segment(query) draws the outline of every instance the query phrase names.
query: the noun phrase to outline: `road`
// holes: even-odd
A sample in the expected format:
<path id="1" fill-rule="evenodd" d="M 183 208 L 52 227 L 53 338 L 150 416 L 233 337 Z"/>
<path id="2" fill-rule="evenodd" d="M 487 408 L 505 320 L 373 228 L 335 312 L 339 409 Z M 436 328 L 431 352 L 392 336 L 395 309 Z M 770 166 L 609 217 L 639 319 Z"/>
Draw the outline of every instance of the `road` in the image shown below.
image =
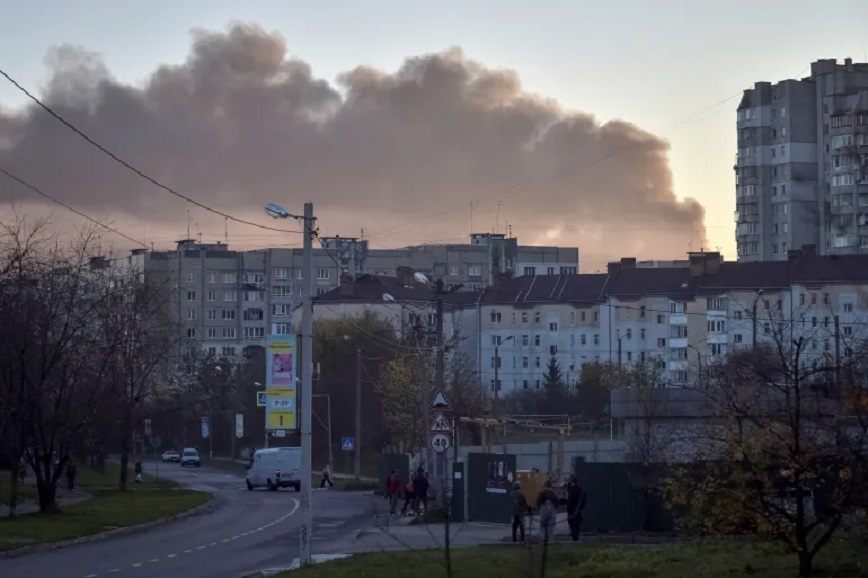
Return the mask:
<path id="1" fill-rule="evenodd" d="M 213 511 L 138 533 L 0 561 L 0 575 L 4 578 L 32 578 L 36 576 L 62 576 L 72 578 L 131 577 L 237 578 L 249 571 L 286 565 L 298 557 L 300 514 L 297 494 L 291 490 L 248 492 L 241 477 L 210 469 L 186 469 L 160 464 L 159 475 L 178 481 L 186 487 L 212 492 L 217 502 Z M 325 490 L 312 492 L 313 519 L 312 548 L 313 553 L 334 551 L 335 545 L 371 524 L 376 500 L 364 494 Z"/>

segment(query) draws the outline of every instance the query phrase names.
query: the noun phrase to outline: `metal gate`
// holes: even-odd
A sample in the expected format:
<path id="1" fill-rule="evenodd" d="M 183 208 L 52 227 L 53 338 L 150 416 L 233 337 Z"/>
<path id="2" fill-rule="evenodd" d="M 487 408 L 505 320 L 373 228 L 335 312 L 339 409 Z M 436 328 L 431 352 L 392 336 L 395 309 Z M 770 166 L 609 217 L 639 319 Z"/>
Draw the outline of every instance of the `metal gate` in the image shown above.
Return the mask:
<path id="1" fill-rule="evenodd" d="M 516 456 L 511 454 L 494 454 L 470 453 L 467 462 L 468 519 L 472 521 L 507 524 L 511 521 L 512 501 L 510 495 L 515 478 L 516 466 Z"/>

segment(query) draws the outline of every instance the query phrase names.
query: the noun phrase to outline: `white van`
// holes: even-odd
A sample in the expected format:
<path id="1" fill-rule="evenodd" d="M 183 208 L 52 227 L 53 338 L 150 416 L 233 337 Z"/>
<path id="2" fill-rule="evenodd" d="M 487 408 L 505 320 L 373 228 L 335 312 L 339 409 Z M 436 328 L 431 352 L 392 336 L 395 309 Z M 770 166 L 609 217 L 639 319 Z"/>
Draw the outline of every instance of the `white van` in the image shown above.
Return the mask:
<path id="1" fill-rule="evenodd" d="M 256 450 L 247 471 L 246 482 L 248 490 L 252 490 L 257 487 L 265 487 L 269 490 L 274 491 L 282 487 L 291 487 L 300 492 L 301 486 L 300 474 L 301 460 L 301 449 L 297 447 L 282 447 Z"/>

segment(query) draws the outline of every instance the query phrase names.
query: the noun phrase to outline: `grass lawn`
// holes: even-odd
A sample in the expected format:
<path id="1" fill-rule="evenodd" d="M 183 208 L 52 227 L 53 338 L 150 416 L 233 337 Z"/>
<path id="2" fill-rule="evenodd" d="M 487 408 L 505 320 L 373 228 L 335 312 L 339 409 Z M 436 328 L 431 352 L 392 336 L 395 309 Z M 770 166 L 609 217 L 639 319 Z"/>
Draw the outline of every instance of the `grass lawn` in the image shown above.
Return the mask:
<path id="1" fill-rule="evenodd" d="M 0 552 L 35 544 L 55 542 L 103 532 L 123 527 L 138 525 L 178 514 L 207 502 L 211 498 L 207 493 L 181 489 L 173 482 L 148 478 L 142 483 L 134 485 L 132 472 L 130 476 L 130 490 L 121 493 L 117 489 L 118 467 L 107 467 L 105 473 L 96 472 L 86 467 L 80 467 L 78 483 L 82 489 L 91 494 L 92 498 L 82 502 L 63 507 L 61 512 L 49 515 L 34 514 L 0 520 Z"/>
<path id="2" fill-rule="evenodd" d="M 8 505 L 9 501 L 10 481 L 10 475 L 8 470 L 0 470 L 0 505 Z M 31 485 L 23 484 L 19 483 L 18 488 L 18 503 L 36 499 L 36 493 L 35 488 Z M 32 481 L 32 473 L 29 480 Z"/>
<path id="3" fill-rule="evenodd" d="M 783 555 L 781 548 L 771 545 L 721 545 L 648 547 L 630 546 L 605 546 L 583 543 L 578 545 L 557 545 L 549 550 L 545 576 L 550 578 L 677 578 L 755 576 L 778 578 L 797 576 L 795 557 Z M 404 578 L 435 578 L 447 576 L 442 549 L 407 552 L 366 554 L 277 575 L 284 578 L 370 578 L 394 575 Z M 457 578 L 508 578 L 540 575 L 541 547 L 527 548 L 507 546 L 485 546 L 472 548 L 457 549 L 452 552 L 452 577 Z M 868 562 L 856 547 L 846 548 L 840 544 L 829 545 L 826 556 L 820 555 L 816 567 L 824 577 L 851 578 L 868 575 Z"/>

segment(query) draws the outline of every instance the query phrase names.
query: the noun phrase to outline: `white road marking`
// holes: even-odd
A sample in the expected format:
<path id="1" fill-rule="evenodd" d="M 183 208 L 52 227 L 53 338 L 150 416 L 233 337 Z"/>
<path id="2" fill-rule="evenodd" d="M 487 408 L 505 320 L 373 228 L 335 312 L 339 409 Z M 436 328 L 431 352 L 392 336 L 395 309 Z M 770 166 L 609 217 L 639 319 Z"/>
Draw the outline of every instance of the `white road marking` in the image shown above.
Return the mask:
<path id="1" fill-rule="evenodd" d="M 159 562 L 161 560 L 158 558 L 154 558 L 156 559 L 151 559 L 150 562 L 153 563 Z"/>
<path id="2" fill-rule="evenodd" d="M 187 549 L 189 550 L 184 550 L 183 553 L 185 554 L 190 553 L 194 550 L 190 549 Z"/>
<path id="3" fill-rule="evenodd" d="M 206 548 L 206 546 L 199 546 L 195 549 L 198 550 L 202 550 Z"/>
<path id="4" fill-rule="evenodd" d="M 120 571 L 120 569 L 112 569 L 108 571 L 111 573 L 121 572 Z"/>
<path id="5" fill-rule="evenodd" d="M 83 577 L 84 578 L 94 578 L 98 575 L 96 574 L 90 574 Z"/>
<path id="6" fill-rule="evenodd" d="M 169 554 L 168 553 L 167 558 L 175 558 L 176 556 L 176 554 Z"/>
<path id="7" fill-rule="evenodd" d="M 213 542 L 209 544 L 209 547 L 213 547 L 217 545 L 217 542 Z"/>
<path id="8" fill-rule="evenodd" d="M 137 568 L 142 566 L 142 564 L 140 563 L 135 563 L 131 565 L 133 566 L 131 567 Z"/>

